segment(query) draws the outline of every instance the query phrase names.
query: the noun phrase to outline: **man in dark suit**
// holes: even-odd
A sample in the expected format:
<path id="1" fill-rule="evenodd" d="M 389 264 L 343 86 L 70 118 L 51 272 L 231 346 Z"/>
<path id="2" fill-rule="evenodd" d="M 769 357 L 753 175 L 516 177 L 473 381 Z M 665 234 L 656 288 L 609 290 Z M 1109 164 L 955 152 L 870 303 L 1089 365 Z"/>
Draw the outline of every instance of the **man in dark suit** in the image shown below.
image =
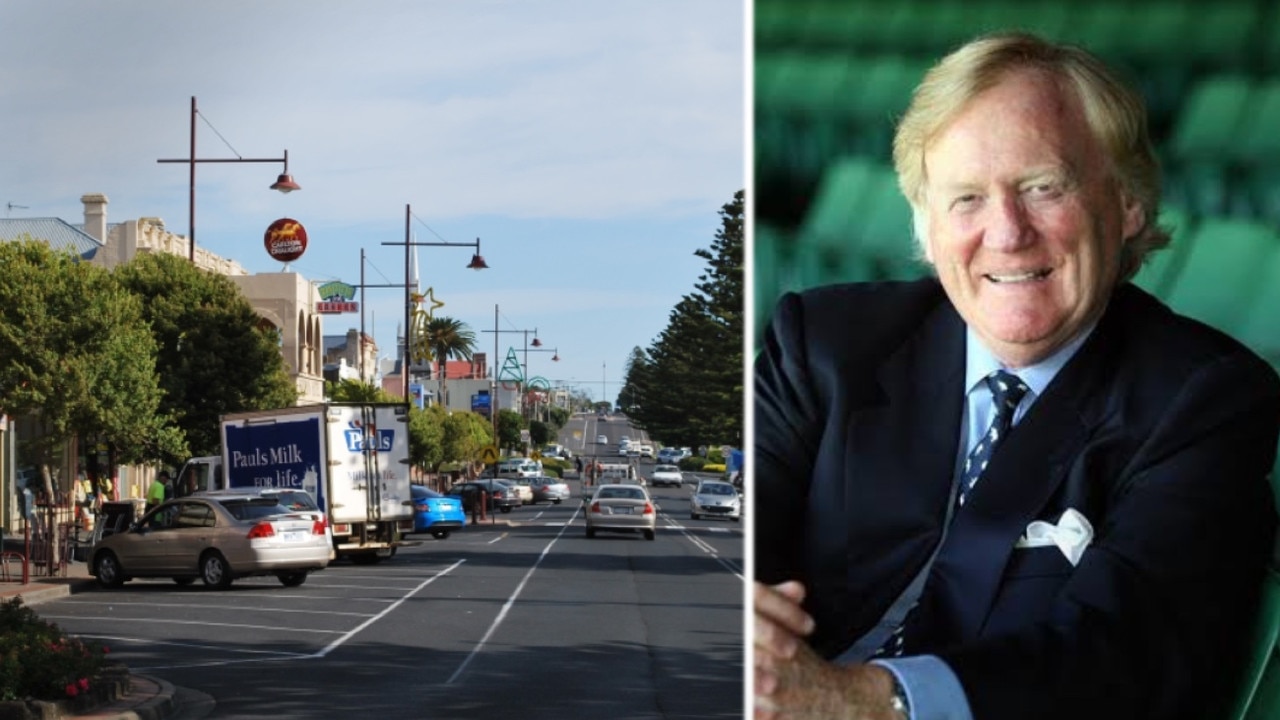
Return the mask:
<path id="1" fill-rule="evenodd" d="M 834 286 L 786 296 L 778 304 L 756 365 L 754 429 L 754 658 L 756 718 L 972 718 L 978 720 L 1069 718 L 1211 718 L 1231 691 L 1231 666 L 1241 657 L 1277 522 L 1267 478 L 1280 432 L 1280 381 L 1266 364 L 1228 336 L 1174 313 L 1128 281 L 1169 235 L 1157 226 L 1159 179 L 1140 99 L 1088 53 L 1019 34 L 978 39 L 949 55 L 926 75 L 895 135 L 894 161 L 924 255 L 938 276 L 915 282 Z"/>

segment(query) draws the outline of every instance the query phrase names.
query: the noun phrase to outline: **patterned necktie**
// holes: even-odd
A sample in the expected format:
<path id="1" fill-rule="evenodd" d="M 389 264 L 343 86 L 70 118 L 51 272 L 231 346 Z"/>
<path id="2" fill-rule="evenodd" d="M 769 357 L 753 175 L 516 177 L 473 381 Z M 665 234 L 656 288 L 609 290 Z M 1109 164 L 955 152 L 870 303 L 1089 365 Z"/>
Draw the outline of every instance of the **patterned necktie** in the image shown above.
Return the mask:
<path id="1" fill-rule="evenodd" d="M 985 378 L 985 383 L 991 391 L 994 415 L 990 428 L 971 451 L 966 459 L 961 478 L 957 501 L 961 507 L 977 481 L 986 468 L 997 446 L 1001 443 L 1011 427 L 1016 408 L 1029 389 L 1027 385 L 1016 376 L 1003 370 L 998 370 Z"/>
<path id="2" fill-rule="evenodd" d="M 990 428 L 968 455 L 963 469 L 957 501 L 958 506 L 962 506 L 967 496 L 988 464 L 997 446 L 1008 432 L 1018 405 L 1030 388 L 1016 376 L 1003 370 L 999 370 L 987 376 L 984 380 L 992 395 L 994 415 Z M 905 619 L 893 632 L 873 657 L 889 656 L 893 657 L 902 656 L 904 649 Z M 908 618 L 915 607 L 914 603 L 907 613 Z"/>

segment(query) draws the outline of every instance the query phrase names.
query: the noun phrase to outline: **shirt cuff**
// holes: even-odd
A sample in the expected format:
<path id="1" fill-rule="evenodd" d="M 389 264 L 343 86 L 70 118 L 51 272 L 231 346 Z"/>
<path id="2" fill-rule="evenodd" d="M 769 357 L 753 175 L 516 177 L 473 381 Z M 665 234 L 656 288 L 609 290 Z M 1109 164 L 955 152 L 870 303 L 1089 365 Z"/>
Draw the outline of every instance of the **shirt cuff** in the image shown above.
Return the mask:
<path id="1" fill-rule="evenodd" d="M 906 696 L 906 700 L 910 710 L 910 720 L 974 720 L 962 687 L 957 677 L 947 664 L 935 655 L 922 655 L 889 659 L 877 659 L 869 662 L 887 668 L 896 678 Z"/>

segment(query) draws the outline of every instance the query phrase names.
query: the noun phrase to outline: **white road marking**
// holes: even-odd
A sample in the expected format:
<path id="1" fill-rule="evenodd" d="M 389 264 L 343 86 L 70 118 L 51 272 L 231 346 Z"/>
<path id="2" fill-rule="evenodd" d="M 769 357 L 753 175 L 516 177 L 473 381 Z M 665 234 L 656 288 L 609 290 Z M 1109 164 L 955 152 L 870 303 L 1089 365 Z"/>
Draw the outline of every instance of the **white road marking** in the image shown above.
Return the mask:
<path id="1" fill-rule="evenodd" d="M 458 679 L 475 656 L 482 650 L 501 624 L 533 574 L 554 545 L 563 535 L 569 526 L 568 522 L 558 534 L 548 543 L 507 600 L 482 638 L 445 684 L 450 685 Z M 579 510 L 575 509 L 574 515 L 570 519 L 570 523 L 577 518 Z"/>

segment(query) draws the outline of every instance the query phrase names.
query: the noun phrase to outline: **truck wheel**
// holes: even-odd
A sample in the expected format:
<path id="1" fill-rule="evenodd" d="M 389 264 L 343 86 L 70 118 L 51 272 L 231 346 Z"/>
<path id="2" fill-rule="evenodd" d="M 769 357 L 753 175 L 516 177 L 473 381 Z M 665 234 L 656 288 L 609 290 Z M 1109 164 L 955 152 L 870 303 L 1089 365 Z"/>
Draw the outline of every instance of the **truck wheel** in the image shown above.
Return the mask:
<path id="1" fill-rule="evenodd" d="M 354 553 L 349 556 L 353 564 L 362 565 L 371 565 L 379 562 L 383 559 L 373 552 L 365 552 L 363 553 Z"/>
<path id="2" fill-rule="evenodd" d="M 560 499 L 554 499 L 553 502 L 553 504 L 557 505 L 561 504 L 562 500 Z"/>
<path id="3" fill-rule="evenodd" d="M 500 508 L 500 509 L 502 513 L 509 513 L 513 510 L 511 506 L 504 506 Z"/>
<path id="4" fill-rule="evenodd" d="M 596 533 L 595 529 L 588 527 L 586 530 L 586 536 L 588 539 L 592 539 L 595 537 Z"/>
<path id="5" fill-rule="evenodd" d="M 296 587 L 302 585 L 307 579 L 308 573 L 304 571 L 300 572 L 283 572 L 277 573 L 277 577 L 281 584 L 286 587 Z"/>
<path id="6" fill-rule="evenodd" d="M 124 571 L 117 558 L 111 551 L 105 551 L 98 556 L 95 561 L 95 573 L 100 585 L 107 588 L 118 588 L 124 583 Z"/>
<path id="7" fill-rule="evenodd" d="M 213 589 L 225 589 L 230 586 L 232 579 L 230 567 L 224 557 L 216 551 L 210 551 L 201 558 L 200 565 L 201 577 L 206 587 Z"/>
<path id="8" fill-rule="evenodd" d="M 650 529 L 644 529 L 644 536 L 645 540 L 650 541 L 655 540 L 656 534 L 654 530 Z"/>

